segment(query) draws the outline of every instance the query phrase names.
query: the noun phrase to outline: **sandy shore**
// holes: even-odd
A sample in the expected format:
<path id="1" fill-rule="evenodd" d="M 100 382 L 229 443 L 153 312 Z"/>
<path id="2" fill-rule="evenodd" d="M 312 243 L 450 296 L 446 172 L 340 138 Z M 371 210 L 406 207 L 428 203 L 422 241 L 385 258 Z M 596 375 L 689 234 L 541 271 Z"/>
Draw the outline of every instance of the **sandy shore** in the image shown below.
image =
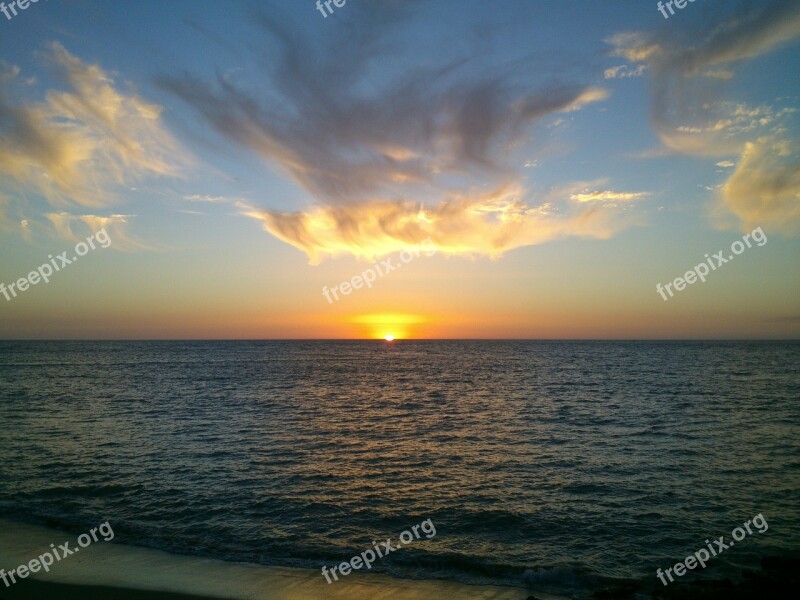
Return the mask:
<path id="1" fill-rule="evenodd" d="M 231 563 L 208 559 L 173 555 L 160 551 L 99 541 L 55 564 L 48 573 L 41 572 L 8 588 L 0 580 L 0 600 L 45 598 L 74 599 L 112 598 L 126 600 L 189 600 L 203 598 L 215 598 L 233 600 L 360 600 L 440 600 L 445 597 L 462 600 L 524 600 L 530 594 L 521 588 L 490 586 L 471 586 L 453 582 L 397 579 L 381 574 L 352 574 L 337 582 L 328 585 L 319 572 L 314 570 Z M 37 557 L 54 544 L 70 541 L 70 547 L 74 547 L 76 536 L 61 531 L 0 520 L 0 567 L 8 571 Z M 544 600 L 551 600 L 552 596 L 536 594 Z"/>
<path id="2" fill-rule="evenodd" d="M 107 600 L 111 598 L 118 600 L 211 600 L 207 597 L 164 592 L 158 592 L 96 586 L 88 586 L 55 583 L 28 579 L 3 590 L 3 585 L 0 581 L 0 600 L 49 600 L 53 599 L 64 600 Z"/>

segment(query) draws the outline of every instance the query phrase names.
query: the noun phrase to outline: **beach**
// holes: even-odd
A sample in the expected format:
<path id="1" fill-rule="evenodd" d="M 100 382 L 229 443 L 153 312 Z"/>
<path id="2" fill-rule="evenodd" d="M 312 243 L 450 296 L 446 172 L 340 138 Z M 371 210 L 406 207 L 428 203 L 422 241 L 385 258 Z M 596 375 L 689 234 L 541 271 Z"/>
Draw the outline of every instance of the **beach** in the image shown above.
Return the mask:
<path id="1" fill-rule="evenodd" d="M 436 600 L 442 598 L 457 598 L 467 600 L 523 600 L 528 596 L 523 589 L 497 586 L 474 586 L 442 581 L 401 580 L 384 575 L 354 573 L 339 582 L 327 584 L 319 571 L 312 570 L 230 563 L 218 560 L 174 555 L 161 551 L 110 543 L 92 545 L 82 550 L 83 554 L 68 557 L 52 567 L 50 572 L 37 574 L 36 579 L 27 579 L 5 588 L 0 582 L 0 600 L 48 598 L 70 599 L 175 600 L 198 600 L 202 598 L 233 600 L 298 600 L 329 599 Z M 48 549 L 51 544 L 70 537 L 64 532 L 43 527 L 0 520 L 0 565 L 7 571 L 15 565 L 25 564 Z M 542 600 L 555 600 L 556 596 L 546 596 Z"/>
<path id="2" fill-rule="evenodd" d="M 0 600 L 261 600 L 443 600 L 567 600 L 570 596 L 538 592 L 534 595 L 522 589 L 508 586 L 481 586 L 442 581 L 403 580 L 379 574 L 352 574 L 345 580 L 332 585 L 325 584 L 318 572 L 310 570 L 230 563 L 217 560 L 173 555 L 155 550 L 114 544 L 89 546 L 82 555 L 60 563 L 48 574 L 29 577 L 4 588 L 0 582 Z M 763 562 L 761 570 L 747 572 L 742 582 L 735 584 L 726 579 L 678 584 L 668 589 L 652 589 L 632 583 L 601 586 L 582 597 L 600 600 L 630 600 L 650 598 L 669 600 L 746 600 L 764 597 L 789 597 L 798 590 L 800 560 L 771 559 Z M 51 540 L 61 540 L 66 532 L 43 527 L 0 520 L 0 568 L 25 563 L 48 548 Z"/>

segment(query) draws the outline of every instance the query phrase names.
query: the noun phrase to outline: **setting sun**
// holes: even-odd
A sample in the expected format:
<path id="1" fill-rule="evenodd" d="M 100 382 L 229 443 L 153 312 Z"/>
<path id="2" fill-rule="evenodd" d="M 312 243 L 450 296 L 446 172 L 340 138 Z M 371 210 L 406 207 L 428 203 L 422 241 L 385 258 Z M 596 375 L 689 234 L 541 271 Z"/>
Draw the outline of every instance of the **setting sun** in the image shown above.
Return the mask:
<path id="1" fill-rule="evenodd" d="M 411 314 L 387 312 L 383 313 L 364 314 L 350 317 L 347 321 L 358 326 L 353 336 L 365 339 L 382 339 L 388 341 L 392 341 L 396 339 L 414 339 L 420 337 L 420 326 L 430 321 L 429 317 L 416 314 Z"/>

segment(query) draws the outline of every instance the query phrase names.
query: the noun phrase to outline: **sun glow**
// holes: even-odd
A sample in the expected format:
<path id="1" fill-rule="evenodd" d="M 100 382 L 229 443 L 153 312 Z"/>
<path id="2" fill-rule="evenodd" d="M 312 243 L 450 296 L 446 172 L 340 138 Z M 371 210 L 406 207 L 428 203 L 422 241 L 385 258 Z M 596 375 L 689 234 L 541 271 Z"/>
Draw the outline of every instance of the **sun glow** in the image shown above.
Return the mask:
<path id="1" fill-rule="evenodd" d="M 398 313 L 374 313 L 355 316 L 350 318 L 349 322 L 357 325 L 360 333 L 355 336 L 367 339 L 379 339 L 389 342 L 399 339 L 413 339 L 419 337 L 419 326 L 427 322 L 428 318 L 421 315 Z"/>

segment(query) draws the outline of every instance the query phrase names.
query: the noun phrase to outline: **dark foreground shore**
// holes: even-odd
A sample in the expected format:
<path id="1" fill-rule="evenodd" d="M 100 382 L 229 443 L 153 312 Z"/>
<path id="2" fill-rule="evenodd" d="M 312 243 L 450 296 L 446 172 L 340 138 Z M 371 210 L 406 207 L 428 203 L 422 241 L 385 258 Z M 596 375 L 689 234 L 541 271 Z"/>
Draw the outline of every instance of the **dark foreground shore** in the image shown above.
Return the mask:
<path id="1" fill-rule="evenodd" d="M 737 583 L 727 580 L 682 582 L 647 593 L 634 584 L 629 585 L 621 584 L 605 586 L 595 591 L 590 598 L 594 600 L 634 600 L 648 597 L 657 600 L 747 600 L 769 598 L 786 598 L 797 597 L 800 592 L 800 559 L 764 558 L 761 571 L 744 571 L 743 580 Z M 0 590 L 0 600 L 107 600 L 111 597 L 115 600 L 225 600 L 221 597 L 201 596 L 159 591 L 128 589 L 117 587 L 81 585 L 46 582 L 28 579 L 9 588 Z M 541 596 L 529 595 L 526 600 L 544 600 L 553 596 Z"/>
<path id="2" fill-rule="evenodd" d="M 116 600 L 215 600 L 210 597 L 205 597 L 166 592 L 145 591 L 102 586 L 77 585 L 46 582 L 28 579 L 22 581 L 7 589 L 0 589 L 0 600 L 108 600 L 112 598 Z"/>
<path id="3" fill-rule="evenodd" d="M 317 570 L 230 563 L 206 558 L 173 555 L 161 551 L 112 543 L 98 543 L 82 549 L 80 554 L 56 564 L 49 574 L 21 580 L 9 587 L 0 586 L 0 600 L 107 600 L 241 600 L 259 598 L 266 600 L 450 600 L 564 600 L 571 598 L 585 600 L 736 600 L 800 597 L 800 557 L 764 557 L 759 568 L 743 571 L 733 581 L 729 579 L 681 581 L 662 588 L 657 581 L 596 579 L 586 581 L 578 587 L 559 589 L 541 585 L 529 589 L 500 586 L 477 586 L 448 581 L 398 579 L 380 574 L 353 574 L 333 585 L 328 585 Z M 0 567 L 8 569 L 25 563 L 48 547 L 51 540 L 57 541 L 66 537 L 63 531 L 0 520 Z"/>
<path id="4" fill-rule="evenodd" d="M 800 592 L 800 558 L 764 557 L 759 570 L 743 570 L 740 578 L 735 582 L 730 579 L 682 581 L 673 583 L 664 587 L 660 586 L 646 589 L 637 582 L 623 583 L 612 583 L 602 586 L 589 597 L 593 600 L 640 600 L 646 598 L 656 600 L 748 600 L 777 599 L 797 597 Z"/>
<path id="5" fill-rule="evenodd" d="M 772 598 L 797 598 L 800 591 L 800 559 L 790 558 L 767 557 L 761 560 L 761 567 L 759 571 L 747 570 L 742 573 L 743 580 L 735 584 L 732 580 L 683 582 L 672 585 L 654 593 L 653 597 L 660 600 L 742 600 Z"/>

